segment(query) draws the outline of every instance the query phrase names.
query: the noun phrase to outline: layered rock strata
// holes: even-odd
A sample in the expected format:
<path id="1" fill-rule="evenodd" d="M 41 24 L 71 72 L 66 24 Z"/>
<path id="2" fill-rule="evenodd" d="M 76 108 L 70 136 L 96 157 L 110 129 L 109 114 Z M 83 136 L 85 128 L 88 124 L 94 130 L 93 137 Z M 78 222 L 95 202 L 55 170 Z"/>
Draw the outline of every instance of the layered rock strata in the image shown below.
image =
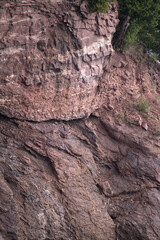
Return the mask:
<path id="1" fill-rule="evenodd" d="M 113 52 L 111 44 L 112 35 L 118 22 L 117 17 L 116 3 L 110 5 L 108 14 L 94 14 L 88 13 L 85 1 L 18 1 L 0 1 L 1 40 L 0 45 L 1 54 L 0 65 L 1 69 L 0 84 L 0 232 L 0 240 L 159 240 L 160 232 L 160 127 L 159 123 L 160 109 L 160 66 L 149 58 L 143 49 L 135 46 L 124 54 Z M 139 112 L 136 106 L 143 101 L 148 110 Z"/>
<path id="2" fill-rule="evenodd" d="M 1 240 L 29 240 L 33 239 L 48 240 L 86 240 L 90 239 L 97 240 L 128 240 L 159 240 L 160 218 L 159 206 L 160 160 L 160 136 L 158 130 L 158 121 L 160 109 L 157 96 L 160 89 L 158 74 L 159 66 L 151 62 L 140 65 L 141 58 L 135 60 L 131 55 L 114 55 L 108 65 L 108 70 L 103 77 L 103 82 L 108 84 L 104 92 L 107 102 L 87 119 L 75 120 L 65 122 L 52 120 L 40 123 L 11 119 L 1 116 L 0 121 L 0 236 Z M 139 97 L 142 91 L 145 95 L 150 104 L 151 111 L 148 116 L 139 115 L 134 106 L 133 99 Z M 141 126 L 144 121 L 148 126 L 147 132 Z"/>
<path id="3" fill-rule="evenodd" d="M 117 126 L 108 116 L 108 112 L 103 110 L 100 117 L 93 116 L 88 119 L 65 123 L 53 121 L 40 123 L 30 123 L 7 119 L 2 117 L 0 123 L 0 170 L 0 240 L 38 240 L 89 240 L 124 240 L 128 239 L 133 240 L 158 240 L 160 235 L 160 196 L 159 192 L 160 168 L 158 137 L 154 138 L 149 132 L 137 127 L 133 129 L 125 125 Z"/>
<path id="4" fill-rule="evenodd" d="M 3 1 L 0 11 L 0 69 L 1 73 L 0 78 L 1 85 L 0 90 L 0 109 L 1 113 L 9 117 L 37 121 L 41 121 L 51 119 L 60 119 L 66 120 L 80 118 L 87 116 L 101 104 L 101 86 L 100 79 L 103 73 L 103 70 L 113 50 L 111 45 L 111 41 L 118 21 L 116 4 L 111 4 L 108 14 L 103 14 L 89 13 L 86 5 L 86 1 L 19 1 L 15 3 L 15 1 Z"/>

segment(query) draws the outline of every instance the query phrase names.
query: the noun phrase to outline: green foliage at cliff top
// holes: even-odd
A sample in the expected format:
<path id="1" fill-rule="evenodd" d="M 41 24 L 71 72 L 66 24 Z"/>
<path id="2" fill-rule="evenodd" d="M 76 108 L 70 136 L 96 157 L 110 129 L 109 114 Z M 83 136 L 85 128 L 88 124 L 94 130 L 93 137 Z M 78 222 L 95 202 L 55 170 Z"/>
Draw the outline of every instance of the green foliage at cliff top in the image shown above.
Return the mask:
<path id="1" fill-rule="evenodd" d="M 104 13 L 108 10 L 108 4 L 109 0 L 88 0 L 89 4 L 90 11 L 94 12 L 96 11 Z"/>
<path id="2" fill-rule="evenodd" d="M 96 12 L 106 13 L 106 12 L 108 9 L 108 4 L 110 1 L 112 2 L 115 0 L 88 0 L 90 11 L 93 12 L 98 11 Z"/>
<path id="3" fill-rule="evenodd" d="M 123 20 L 125 17 L 130 16 L 130 24 L 124 39 L 123 43 L 124 45 L 128 45 L 133 43 L 136 41 L 143 43 L 147 49 L 152 51 L 157 54 L 157 55 L 160 59 L 160 0 L 119 0 L 119 6 L 120 16 L 122 16 L 121 20 Z"/>
<path id="4" fill-rule="evenodd" d="M 119 14 L 121 22 L 121 27 L 123 22 L 129 15 L 130 19 L 129 26 L 123 40 L 123 46 L 127 46 L 135 42 L 136 41 L 143 43 L 148 50 L 157 54 L 157 56 L 160 60 L 160 0 L 118 0 L 119 4 Z M 109 0 L 88 0 L 89 2 L 89 7 L 91 11 L 96 11 L 105 13 L 106 12 L 108 8 L 108 4 Z"/>

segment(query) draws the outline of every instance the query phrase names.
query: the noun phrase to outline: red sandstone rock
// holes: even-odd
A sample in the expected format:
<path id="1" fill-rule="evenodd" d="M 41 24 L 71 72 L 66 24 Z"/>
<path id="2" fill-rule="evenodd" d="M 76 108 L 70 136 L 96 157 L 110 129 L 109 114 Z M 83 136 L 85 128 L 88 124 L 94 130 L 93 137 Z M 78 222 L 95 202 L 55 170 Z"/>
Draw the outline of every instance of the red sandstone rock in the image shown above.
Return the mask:
<path id="1" fill-rule="evenodd" d="M 112 47 L 108 41 L 112 38 L 112 33 L 117 23 L 117 9 L 110 9 L 108 14 L 88 14 L 87 6 L 85 1 L 71 1 L 67 3 L 60 1 L 40 1 L 2 1 L 1 6 L 1 29 L 2 39 L 0 43 L 1 58 L 0 107 L 1 112 L 0 121 L 0 240 L 141 240 L 159 240 L 160 232 L 160 194 L 159 190 L 160 174 L 160 154 L 159 119 L 160 107 L 157 96 L 160 91 L 159 76 L 160 70 L 159 66 L 153 62 L 140 60 L 147 58 L 141 51 L 137 57 L 129 51 L 124 54 L 116 53 L 111 55 Z M 138 112 L 134 106 L 139 97 L 144 94 L 151 110 L 147 115 Z M 88 119 L 80 119 L 69 121 L 58 121 L 52 119 L 66 119 L 79 118 L 89 115 Z M 107 40 L 106 44 L 94 45 L 98 39 Z M 144 131 L 141 127 L 142 121 L 148 125 L 148 131 Z M 36 122 L 36 121 L 51 119 L 50 121 Z M 89 53 L 85 54 L 86 48 Z"/>
<path id="2" fill-rule="evenodd" d="M 117 238 L 124 240 L 128 239 L 135 240 L 141 239 L 154 240 L 158 240 L 160 226 L 159 197 L 159 173 L 160 167 L 158 155 L 159 149 L 149 132 L 137 127 L 134 131 L 128 126 L 119 126 L 115 128 L 107 119 L 108 112 L 103 112 L 99 118 L 91 117 L 87 120 L 72 121 L 67 123 L 61 123 L 53 121 L 40 123 L 29 123 L 1 118 L 0 127 L 0 157 L 0 167 L 1 171 L 0 178 L 0 233 L 1 239 L 7 240 L 12 239 L 22 240 L 23 239 L 71 239 L 86 240 L 90 239 L 101 240 L 113 240 Z"/>
<path id="3" fill-rule="evenodd" d="M 88 115 L 101 105 L 101 98 L 99 93 L 100 79 L 102 75 L 106 57 L 109 58 L 113 51 L 111 44 L 111 40 L 115 31 L 118 20 L 117 18 L 118 12 L 115 4 L 112 4 L 107 14 L 89 14 L 84 2 L 78 0 L 78 3 L 47 1 L 45 4 L 41 1 L 34 1 L 28 0 L 27 2 L 21 1 L 15 2 L 11 1 L 3 3 L 0 14 L 0 32 L 1 36 L 0 47 L 1 51 L 0 66 L 1 71 L 0 80 L 1 84 L 0 91 L 0 109 L 1 113 L 9 117 L 13 117 L 20 119 L 39 121 L 51 119 L 61 119 L 66 120 L 84 117 Z M 109 19 L 111 28 L 107 27 L 107 19 Z"/>

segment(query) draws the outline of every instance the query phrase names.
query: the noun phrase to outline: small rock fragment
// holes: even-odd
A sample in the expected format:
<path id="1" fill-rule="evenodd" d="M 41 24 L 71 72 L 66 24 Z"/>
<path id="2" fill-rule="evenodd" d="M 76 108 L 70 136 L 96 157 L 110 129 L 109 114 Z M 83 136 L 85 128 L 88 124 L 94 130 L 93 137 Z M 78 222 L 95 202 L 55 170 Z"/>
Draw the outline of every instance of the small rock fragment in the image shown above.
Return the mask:
<path id="1" fill-rule="evenodd" d="M 148 130 L 148 126 L 147 123 L 143 122 L 142 124 L 142 128 L 146 130 L 147 131 Z"/>
<path id="2" fill-rule="evenodd" d="M 108 104 L 109 111 L 110 110 L 114 110 L 114 106 L 110 104 Z"/>
<path id="3" fill-rule="evenodd" d="M 137 124 L 135 125 L 142 126 L 142 119 L 139 115 L 138 119 L 136 119 L 135 123 Z"/>

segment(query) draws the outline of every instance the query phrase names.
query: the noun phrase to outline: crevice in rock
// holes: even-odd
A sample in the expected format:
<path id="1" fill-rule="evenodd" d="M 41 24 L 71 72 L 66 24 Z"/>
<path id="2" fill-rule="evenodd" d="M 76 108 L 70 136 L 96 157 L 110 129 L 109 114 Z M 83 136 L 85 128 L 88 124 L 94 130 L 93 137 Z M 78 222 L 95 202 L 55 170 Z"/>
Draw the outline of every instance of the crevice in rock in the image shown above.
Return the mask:
<path id="1" fill-rule="evenodd" d="M 40 121 L 31 120 L 23 119 L 12 117 L 10 117 L 4 114 L 0 114 L 0 118 L 6 119 L 9 120 L 15 120 L 15 125 L 16 123 L 16 121 L 25 122 L 34 123 L 32 124 L 43 123 L 57 123 L 55 122 L 62 123 L 69 123 L 69 122 L 81 120 L 87 119 L 91 116 L 79 118 L 76 118 L 78 119 L 74 118 L 69 120 L 57 119 L 42 120 Z"/>
<path id="2" fill-rule="evenodd" d="M 103 187 L 99 184 L 96 184 L 96 185 L 99 190 L 100 194 L 102 194 L 106 197 L 105 198 L 109 199 L 107 198 L 113 199 L 111 198 L 127 197 L 125 196 L 135 195 L 135 194 L 144 192 L 148 190 L 155 189 L 159 190 L 159 186 L 151 186 L 153 187 L 147 186 L 142 188 L 138 190 L 125 192 L 122 192 L 118 194 L 107 195 L 104 191 Z"/>

